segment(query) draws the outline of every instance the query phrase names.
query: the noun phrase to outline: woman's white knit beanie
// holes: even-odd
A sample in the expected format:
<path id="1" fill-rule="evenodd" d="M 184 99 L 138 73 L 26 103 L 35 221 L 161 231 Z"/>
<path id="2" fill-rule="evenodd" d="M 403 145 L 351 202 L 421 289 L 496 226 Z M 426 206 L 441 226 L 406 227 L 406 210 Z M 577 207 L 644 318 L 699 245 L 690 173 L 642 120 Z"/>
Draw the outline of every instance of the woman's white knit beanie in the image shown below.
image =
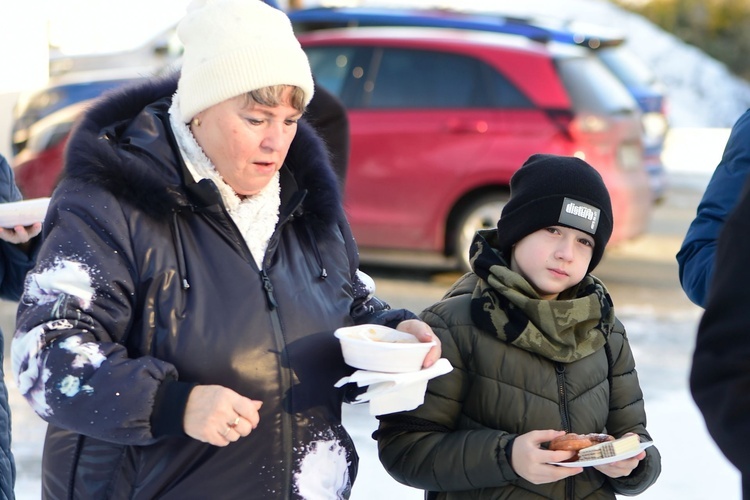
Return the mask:
<path id="1" fill-rule="evenodd" d="M 313 93 L 313 80 L 308 60 L 294 34 L 289 18 L 281 11 L 270 6 L 259 0 L 195 0 L 188 6 L 187 13 L 178 25 L 177 32 L 184 47 L 181 74 L 178 84 L 180 109 L 183 118 L 187 123 L 199 112 L 223 101 L 263 87 L 280 84 L 293 85 L 301 88 L 305 95 L 305 106 L 311 100 Z"/>

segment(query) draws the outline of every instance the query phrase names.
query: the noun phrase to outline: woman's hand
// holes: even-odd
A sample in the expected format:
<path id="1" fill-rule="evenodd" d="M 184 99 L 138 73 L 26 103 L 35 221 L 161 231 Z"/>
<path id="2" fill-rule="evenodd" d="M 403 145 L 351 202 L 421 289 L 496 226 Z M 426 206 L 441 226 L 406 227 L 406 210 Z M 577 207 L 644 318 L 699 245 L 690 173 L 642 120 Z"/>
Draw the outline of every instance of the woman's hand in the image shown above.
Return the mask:
<path id="1" fill-rule="evenodd" d="M 0 239 L 10 243 L 20 245 L 26 243 L 41 232 L 42 226 L 41 221 L 28 226 L 23 226 L 19 225 L 12 228 L 0 228 Z"/>
<path id="2" fill-rule="evenodd" d="M 513 441 L 511 457 L 511 466 L 517 474 L 533 484 L 543 484 L 555 482 L 583 471 L 582 467 L 562 467 L 549 464 L 552 462 L 562 462 L 573 457 L 576 452 L 563 450 L 553 451 L 542 449 L 540 445 L 566 433 L 564 431 L 548 430 L 539 430 L 520 435 Z"/>
<path id="3" fill-rule="evenodd" d="M 428 342 L 435 341 L 436 345 L 432 347 L 425 358 L 423 364 L 423 368 L 427 368 L 433 365 L 440 358 L 442 353 L 440 340 L 434 333 L 429 325 L 420 320 L 414 319 L 409 319 L 399 323 L 396 329 L 413 335 L 421 342 Z"/>
<path id="4" fill-rule="evenodd" d="M 217 446 L 225 446 L 248 435 L 258 426 L 260 418 L 259 411 L 263 402 L 249 399 L 226 387 L 215 385 L 198 385 L 192 389 L 187 402 L 183 422 L 184 429 L 187 435 L 197 440 Z"/>

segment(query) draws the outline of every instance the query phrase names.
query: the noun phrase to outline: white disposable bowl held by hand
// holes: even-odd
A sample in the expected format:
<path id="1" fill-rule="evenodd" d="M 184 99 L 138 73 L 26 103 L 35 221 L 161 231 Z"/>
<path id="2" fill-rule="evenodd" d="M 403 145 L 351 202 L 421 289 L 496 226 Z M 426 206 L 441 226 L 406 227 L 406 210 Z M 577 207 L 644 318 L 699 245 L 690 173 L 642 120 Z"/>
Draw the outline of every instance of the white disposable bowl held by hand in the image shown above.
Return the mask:
<path id="1" fill-rule="evenodd" d="M 36 222 L 43 222 L 50 202 L 50 197 L 46 198 L 39 198 L 6 203 L 0 203 L 0 227 L 5 228 L 12 228 L 18 225 L 27 226 L 31 225 Z"/>
<path id="2" fill-rule="evenodd" d="M 340 341 L 344 360 L 348 365 L 358 369 L 390 373 L 399 373 L 419 371 L 429 350 L 435 345 L 436 341 L 426 342 L 421 342 L 411 334 L 399 331 L 382 325 L 365 324 L 337 329 L 334 334 Z"/>

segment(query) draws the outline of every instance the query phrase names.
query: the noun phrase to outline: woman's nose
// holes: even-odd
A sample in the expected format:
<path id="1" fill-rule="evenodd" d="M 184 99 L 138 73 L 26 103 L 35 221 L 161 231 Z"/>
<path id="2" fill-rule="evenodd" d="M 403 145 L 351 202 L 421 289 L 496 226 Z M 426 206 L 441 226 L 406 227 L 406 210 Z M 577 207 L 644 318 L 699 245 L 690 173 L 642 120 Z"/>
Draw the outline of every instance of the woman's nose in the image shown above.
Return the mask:
<path id="1" fill-rule="evenodd" d="M 261 147 L 274 151 L 278 149 L 281 143 L 283 142 L 284 130 L 283 124 L 271 122 L 265 130 L 263 138 L 261 142 Z"/>

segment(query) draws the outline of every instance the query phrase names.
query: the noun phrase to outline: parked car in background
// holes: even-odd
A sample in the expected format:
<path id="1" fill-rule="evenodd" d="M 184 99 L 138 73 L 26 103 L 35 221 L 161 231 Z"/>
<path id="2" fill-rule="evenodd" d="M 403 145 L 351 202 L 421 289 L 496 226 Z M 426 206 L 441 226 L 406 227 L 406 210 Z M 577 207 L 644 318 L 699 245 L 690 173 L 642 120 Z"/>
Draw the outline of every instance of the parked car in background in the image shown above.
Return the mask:
<path id="1" fill-rule="evenodd" d="M 614 29 L 566 20 L 502 14 L 497 12 L 466 12 L 444 9 L 409 9 L 382 7 L 312 7 L 288 12 L 297 33 L 303 33 L 324 29 L 345 27 L 384 26 L 436 27 L 494 32 L 517 35 L 542 42 L 558 42 L 584 47 L 592 51 L 625 86 L 638 103 L 642 111 L 644 158 L 650 177 L 654 200 L 658 201 L 663 197 L 667 186 L 667 176 L 661 157 L 668 128 L 666 90 L 653 73 L 627 46 L 625 37 Z"/>
<path id="2" fill-rule="evenodd" d="M 640 108 L 623 84 L 588 49 L 554 42 L 541 43 L 522 37 L 464 30 L 390 27 L 322 30 L 297 35 L 308 56 L 317 82 L 338 96 L 348 109 L 351 133 L 351 158 L 345 194 L 345 206 L 364 260 L 394 259 L 400 262 L 428 262 L 430 257 L 468 269 L 468 247 L 476 230 L 495 226 L 507 197 L 509 178 L 531 154 L 540 152 L 579 156 L 599 169 L 612 195 L 615 226 L 612 244 L 638 236 L 646 229 L 653 205 L 648 175 L 644 167 Z"/>
<path id="3" fill-rule="evenodd" d="M 126 69 L 143 74 L 153 73 L 181 56 L 182 46 L 177 36 L 175 27 L 171 27 L 159 33 L 144 43 L 131 49 L 114 52 L 106 52 L 90 54 L 77 54 L 73 55 L 65 54 L 55 47 L 50 47 L 49 64 L 49 76 L 54 79 L 67 74 L 106 70 Z"/>
<path id="4" fill-rule="evenodd" d="M 45 197 L 50 196 L 56 185 L 62 169 L 64 151 L 67 140 L 76 120 L 91 101 L 87 100 L 72 104 L 51 113 L 34 123 L 28 128 L 27 137 L 22 150 L 14 157 L 12 162 L 17 185 L 26 199 Z"/>
<path id="5" fill-rule="evenodd" d="M 51 79 L 46 86 L 23 93 L 19 97 L 13 109 L 13 120 L 11 128 L 11 145 L 13 154 L 17 155 L 24 149 L 31 134 L 31 128 L 41 120 L 58 111 L 77 103 L 95 98 L 107 91 L 142 78 L 144 74 L 133 68 L 122 68 L 113 70 L 102 70 L 73 73 Z"/>
<path id="6" fill-rule="evenodd" d="M 644 167 L 639 106 L 623 85 L 589 50 L 569 44 L 534 41 L 527 37 L 463 30 L 388 27 L 316 31 L 299 35 L 318 83 L 337 95 L 349 110 L 351 153 L 345 196 L 346 209 L 364 261 L 449 265 L 468 269 L 468 247 L 477 229 L 494 227 L 507 198 L 509 179 L 530 154 L 541 152 L 572 155 L 586 159 L 600 171 L 612 195 L 615 223 L 612 244 L 638 236 L 646 229 L 653 206 L 648 174 Z M 49 196 L 62 168 L 62 154 L 67 136 L 84 102 L 55 111 L 30 127 L 25 147 L 14 160 L 18 185 L 26 197 Z"/>

